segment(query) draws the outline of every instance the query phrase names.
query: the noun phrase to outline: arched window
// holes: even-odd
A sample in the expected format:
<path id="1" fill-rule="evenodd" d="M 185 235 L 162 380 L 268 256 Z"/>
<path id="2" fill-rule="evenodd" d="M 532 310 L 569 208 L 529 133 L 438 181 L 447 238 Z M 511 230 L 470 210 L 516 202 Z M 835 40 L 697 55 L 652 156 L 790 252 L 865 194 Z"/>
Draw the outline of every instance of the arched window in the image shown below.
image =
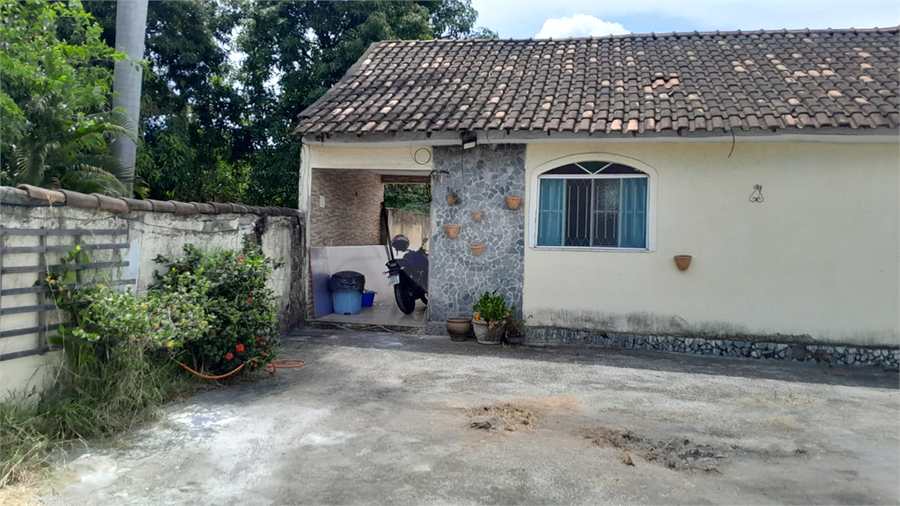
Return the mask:
<path id="1" fill-rule="evenodd" d="M 598 161 L 570 163 L 539 175 L 539 200 L 537 246 L 613 248 L 647 249 L 648 174 L 621 164 Z"/>

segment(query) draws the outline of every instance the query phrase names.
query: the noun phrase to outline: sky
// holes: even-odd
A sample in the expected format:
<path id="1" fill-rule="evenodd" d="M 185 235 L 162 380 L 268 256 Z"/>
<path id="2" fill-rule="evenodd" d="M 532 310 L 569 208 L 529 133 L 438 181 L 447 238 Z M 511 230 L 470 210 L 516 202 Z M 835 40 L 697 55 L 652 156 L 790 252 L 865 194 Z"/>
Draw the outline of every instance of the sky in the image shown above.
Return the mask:
<path id="1" fill-rule="evenodd" d="M 830 0 L 812 1 L 788 0 L 697 0 L 693 1 L 675 0 L 472 0 L 472 4 L 479 13 L 477 24 L 499 32 L 500 38 L 555 38 L 596 36 L 627 33 L 659 33 L 725 30 L 789 29 L 858 28 L 900 26 L 900 0 Z"/>

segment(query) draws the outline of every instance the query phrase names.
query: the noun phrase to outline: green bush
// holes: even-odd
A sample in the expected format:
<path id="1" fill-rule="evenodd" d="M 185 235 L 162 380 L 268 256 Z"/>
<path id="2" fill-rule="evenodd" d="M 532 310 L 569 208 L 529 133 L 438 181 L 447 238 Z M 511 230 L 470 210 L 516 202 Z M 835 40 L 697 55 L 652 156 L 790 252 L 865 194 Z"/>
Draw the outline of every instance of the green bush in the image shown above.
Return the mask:
<path id="1" fill-rule="evenodd" d="M 0 487 L 28 478 L 29 473 L 39 472 L 45 455 L 74 441 L 101 437 L 124 431 L 157 415 L 156 407 L 203 388 L 200 379 L 183 371 L 176 361 L 184 362 L 199 370 L 216 374 L 230 372 L 245 363 L 251 371 L 273 361 L 276 331 L 274 297 L 264 284 L 275 266 L 254 244 L 246 243 L 241 251 L 203 252 L 191 245 L 184 247 L 185 255 L 176 261 L 162 256 L 156 259 L 168 268 L 144 298 L 100 284 L 76 288 L 76 275 L 66 266 L 89 260 L 79 246 L 59 260 L 61 267 L 47 274 L 44 282 L 50 287 L 58 306 L 72 314 L 72 323 L 60 329 L 53 342 L 63 348 L 66 357 L 53 385 L 39 400 L 22 396 L 5 400 L 0 415 Z"/>
<path id="2" fill-rule="evenodd" d="M 194 273 L 209 282 L 205 307 L 211 327 L 202 337 L 184 342 L 184 348 L 196 369 L 215 374 L 225 374 L 246 363 L 248 369 L 253 370 L 271 362 L 275 356 L 274 347 L 277 343 L 277 334 L 274 298 L 272 291 L 266 287 L 266 281 L 277 265 L 262 253 L 258 245 L 245 241 L 241 251 L 205 252 L 190 244 L 183 246 L 184 256 L 175 259 L 160 255 L 155 260 L 167 268 L 167 276 L 160 278 L 150 291 L 165 291 L 186 289 L 179 276 L 184 273 Z"/>

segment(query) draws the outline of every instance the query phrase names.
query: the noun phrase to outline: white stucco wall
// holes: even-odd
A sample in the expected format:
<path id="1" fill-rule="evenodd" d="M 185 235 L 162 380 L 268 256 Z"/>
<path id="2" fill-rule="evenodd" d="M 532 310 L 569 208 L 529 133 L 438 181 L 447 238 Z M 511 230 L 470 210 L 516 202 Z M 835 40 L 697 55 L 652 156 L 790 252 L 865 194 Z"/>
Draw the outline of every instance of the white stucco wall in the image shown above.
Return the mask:
<path id="1" fill-rule="evenodd" d="M 530 144 L 526 154 L 528 219 L 526 229 L 524 311 L 533 325 L 655 334 L 689 334 L 715 336 L 767 336 L 786 340 L 803 335 L 816 341 L 866 345 L 900 345 L 900 217 L 900 151 L 897 143 L 748 142 L 738 138 L 731 156 L 732 142 L 588 143 Z M 539 172 L 580 159 L 619 161 L 651 173 L 651 252 L 553 250 L 533 247 L 535 184 Z M 673 255 L 692 254 L 694 262 L 686 272 L 676 270 Z M 748 200 L 755 184 L 763 185 L 764 203 L 752 203 Z"/>
<path id="2" fill-rule="evenodd" d="M 87 280 L 96 274 L 98 280 L 111 279 L 135 279 L 136 293 L 143 293 L 154 280 L 154 271 L 161 268 L 154 260 L 159 254 L 176 258 L 182 256 L 182 245 L 191 243 L 207 250 L 239 249 L 244 235 L 261 231 L 261 247 L 266 255 L 282 264 L 269 279 L 267 284 L 277 298 L 276 303 L 283 326 L 293 326 L 291 320 L 303 314 L 301 289 L 306 278 L 305 248 L 301 244 L 295 216 L 273 216 L 261 217 L 251 213 L 179 216 L 169 213 L 136 211 L 125 214 L 114 214 L 98 209 L 82 209 L 71 207 L 28 207 L 1 205 L 0 210 L 0 225 L 12 228 L 84 229 L 88 230 L 125 228 L 129 232 L 122 236 L 83 236 L 83 244 L 116 243 L 129 243 L 129 249 L 91 251 L 89 255 L 92 262 L 128 261 L 129 265 L 114 269 L 84 272 Z M 60 352 L 0 361 L 0 399 L 12 393 L 40 391 L 53 377 Z M 28 334 L 0 339 L 0 353 L 4 354 L 38 348 L 38 335 Z M 4 315 L 0 321 L 0 329 L 9 330 L 41 326 L 37 313 Z M 42 276 L 36 273 L 2 275 L 3 288 L 29 287 Z M 38 265 L 38 253 L 4 254 L 3 263 L 5 267 Z M 39 304 L 39 298 L 33 294 L 0 296 L 0 307 L 18 307 Z M 29 199 L 23 191 L 0 186 L 0 201 L 17 203 L 40 204 Z M 8 236 L 5 241 L 5 247 L 38 246 L 37 238 L 32 236 Z M 48 236 L 47 245 L 74 245 L 72 236 Z M 46 312 L 45 324 L 59 323 L 58 312 Z M 59 253 L 49 253 L 45 257 L 48 264 L 58 263 Z"/>

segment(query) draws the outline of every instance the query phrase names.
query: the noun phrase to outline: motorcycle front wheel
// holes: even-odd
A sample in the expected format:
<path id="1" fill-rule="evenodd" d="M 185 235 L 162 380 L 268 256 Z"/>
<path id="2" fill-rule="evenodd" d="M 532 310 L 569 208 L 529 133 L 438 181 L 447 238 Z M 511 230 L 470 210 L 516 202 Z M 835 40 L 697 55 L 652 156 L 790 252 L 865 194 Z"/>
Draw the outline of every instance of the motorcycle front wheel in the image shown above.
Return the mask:
<path id="1" fill-rule="evenodd" d="M 410 289 L 406 287 L 401 284 L 394 285 L 395 298 L 399 308 L 405 314 L 409 314 L 414 311 L 416 303 L 416 298 Z"/>

